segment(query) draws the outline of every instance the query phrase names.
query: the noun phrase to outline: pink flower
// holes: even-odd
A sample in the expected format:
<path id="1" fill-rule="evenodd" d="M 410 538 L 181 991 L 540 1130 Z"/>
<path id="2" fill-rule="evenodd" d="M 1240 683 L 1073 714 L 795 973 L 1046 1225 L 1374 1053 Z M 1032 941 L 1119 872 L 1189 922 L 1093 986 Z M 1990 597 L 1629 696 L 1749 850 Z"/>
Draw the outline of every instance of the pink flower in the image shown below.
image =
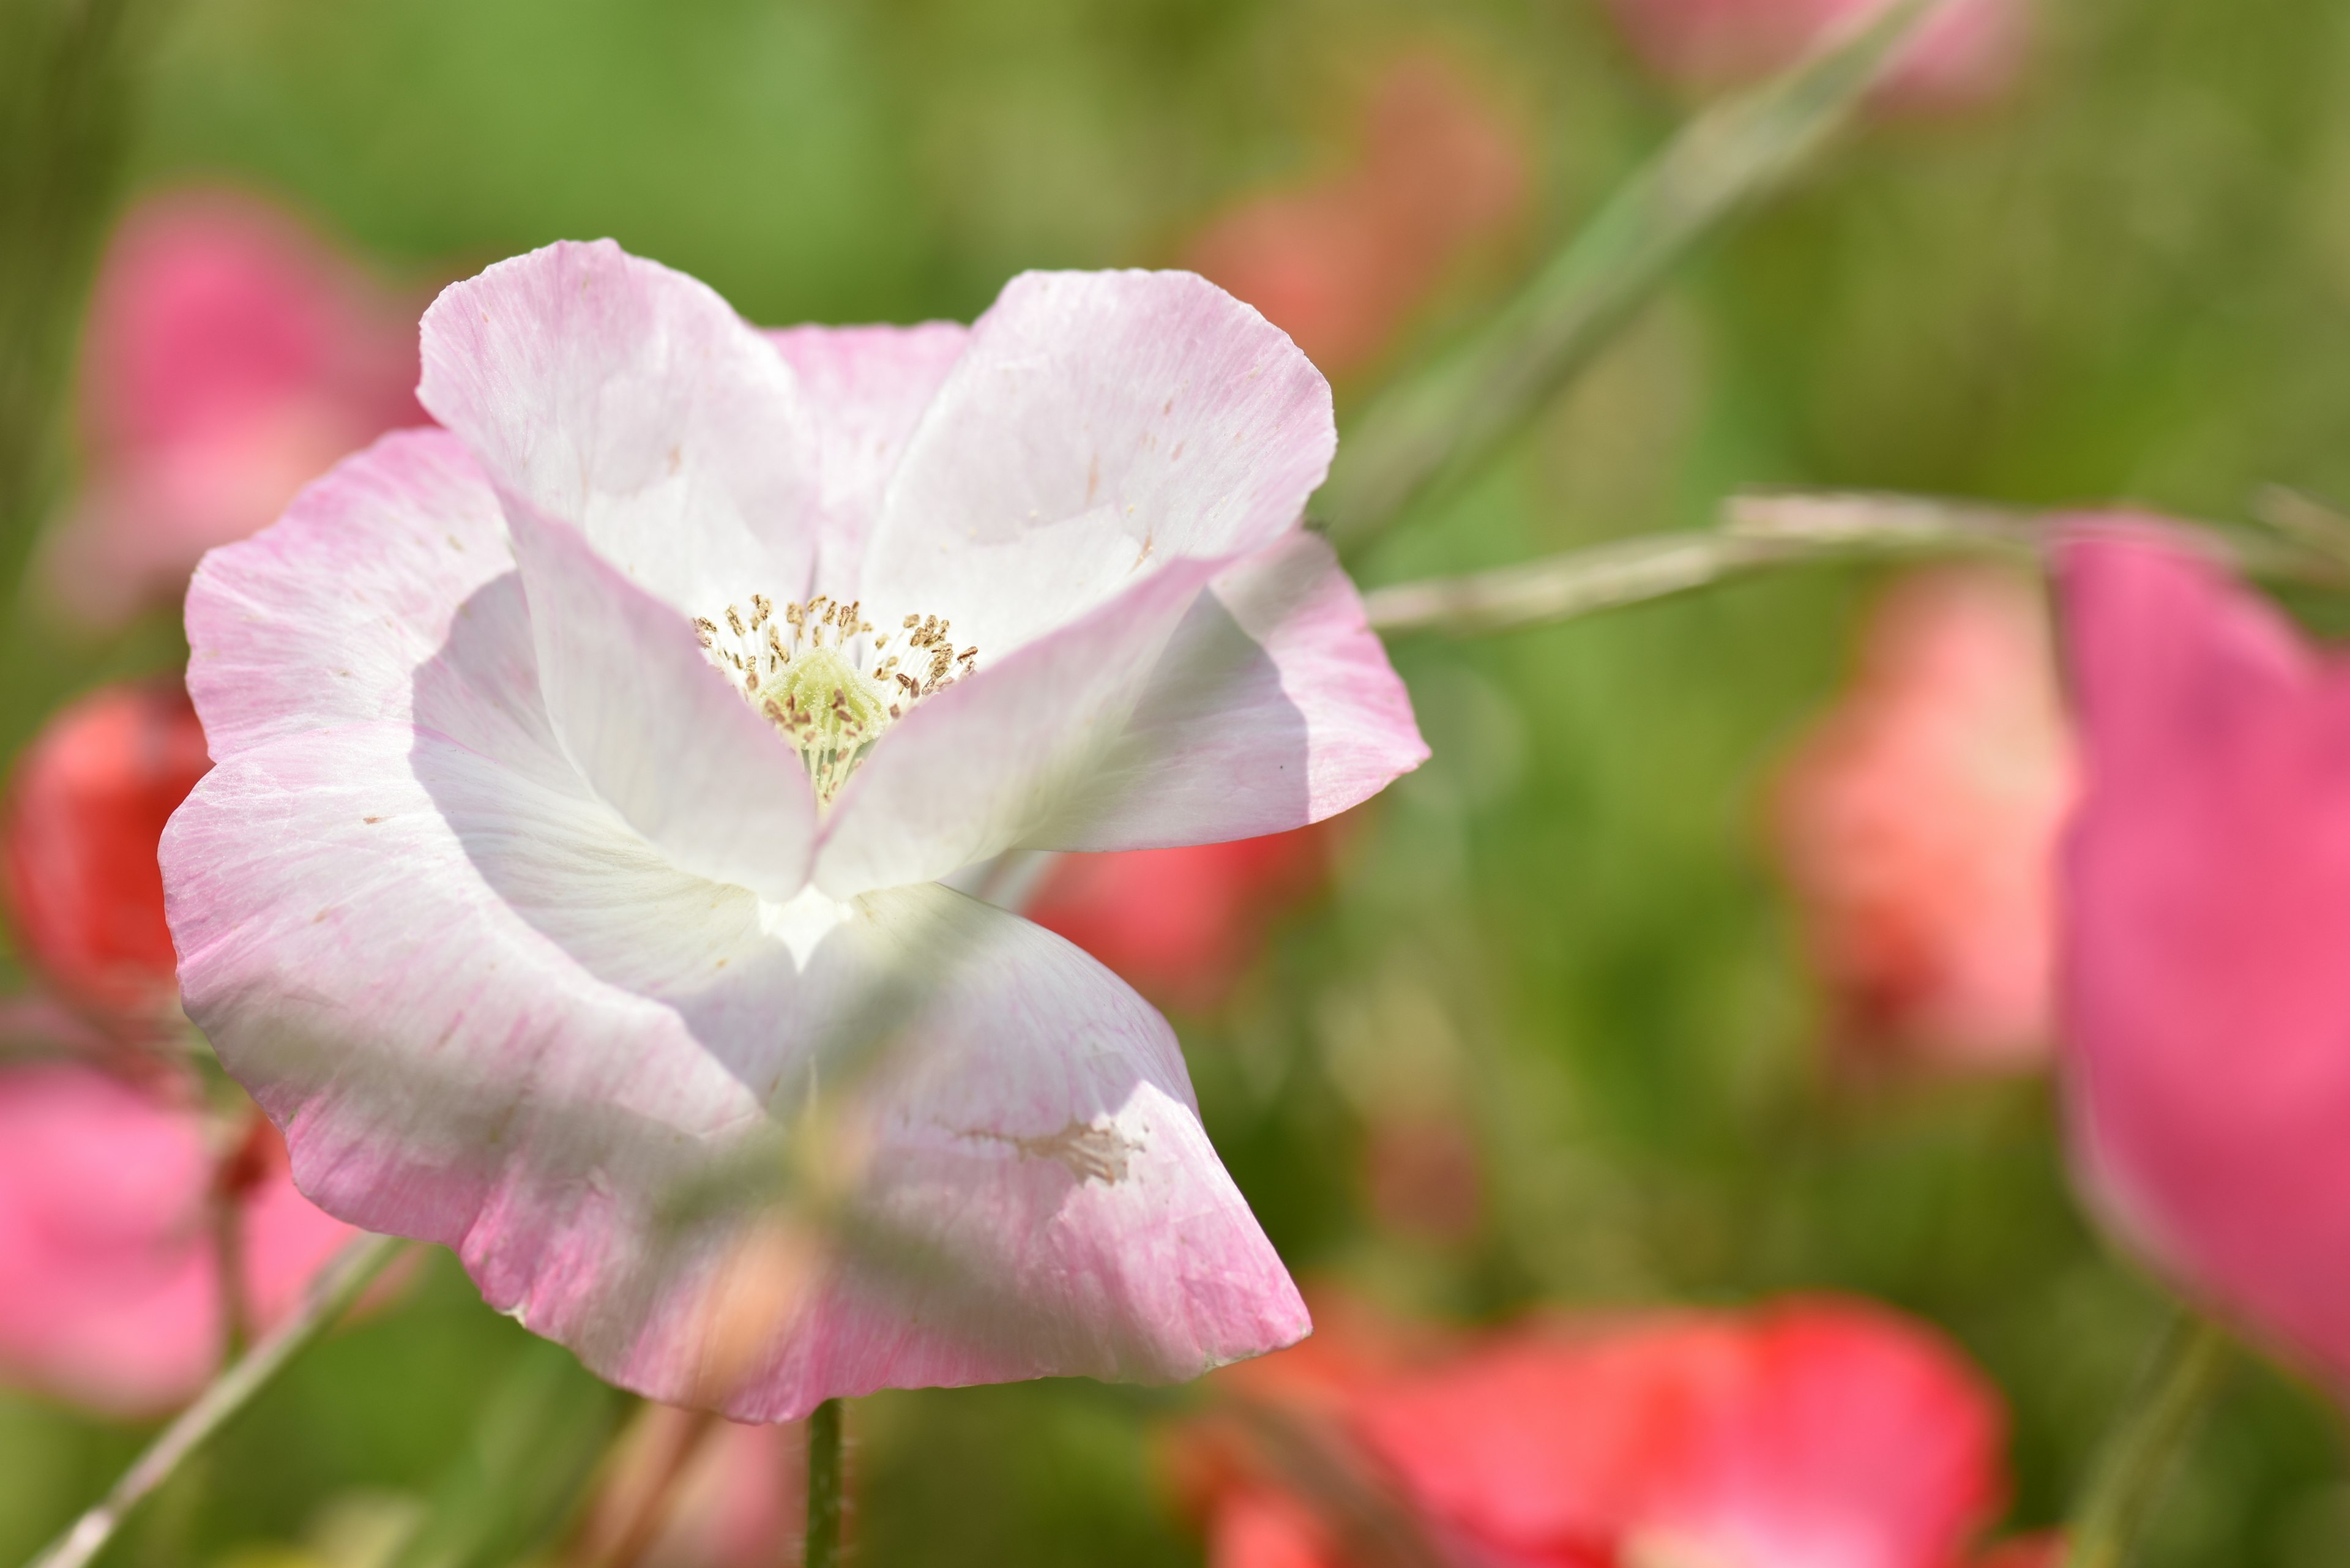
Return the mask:
<path id="1" fill-rule="evenodd" d="M 1357 166 L 1302 190 L 1260 197 L 1217 219 L 1186 248 L 1187 263 L 1266 313 L 1326 372 L 1336 376 L 1371 362 L 1464 253 L 1506 231 L 1523 207 L 1528 184 L 1521 140 L 1475 88 L 1434 57 L 1412 57 L 1399 62 L 1387 72 L 1365 113 Z"/>
<path id="2" fill-rule="evenodd" d="M 132 212 L 111 244 L 95 289 L 81 379 L 88 486 L 44 559 L 44 576 L 68 609 L 89 621 L 109 624 L 158 601 L 174 600 L 205 549 L 246 536 L 273 520 L 297 489 L 330 462 L 389 429 L 423 422 L 413 397 L 416 353 L 398 311 L 354 265 L 276 207 L 240 192 L 200 189 L 150 199 Z"/>
<path id="3" fill-rule="evenodd" d="M 213 554 L 190 591 L 191 683 L 217 763 L 166 834 L 163 865 L 188 1010 L 287 1135 L 303 1190 L 351 1222 L 455 1247 L 489 1300 L 631 1388 L 757 1420 L 796 1417 L 829 1395 L 1062 1374 L 1171 1379 L 1289 1342 L 1308 1326 L 1294 1287 L 1204 1138 L 1172 1032 L 1111 973 L 1058 938 L 938 882 L 1010 848 L 1134 849 L 1280 832 L 1351 806 L 1425 756 L 1403 692 L 1329 548 L 1297 524 L 1335 446 L 1326 384 L 1277 329 L 1197 276 L 1143 273 L 1024 275 L 975 325 L 754 333 L 706 287 L 604 243 L 550 246 L 450 288 L 423 320 L 423 402 L 446 429 L 394 435 L 334 471 L 261 537 Z M 816 1238 L 730 1199 L 790 1158 L 815 1168 L 828 1220 Z"/>
<path id="4" fill-rule="evenodd" d="M 1613 0 L 1614 8 L 1631 42 L 1653 70 L 1677 83 L 1703 91 L 1755 81 L 1791 66 L 1815 47 L 1864 22 L 1885 0 Z M 2000 92 L 2015 74 L 2022 41 L 2024 0 L 1951 0 L 1916 38 L 1882 88 L 1881 99 L 1896 108 L 1933 109 L 1972 103 Z"/>
<path id="5" fill-rule="evenodd" d="M 2076 1169 L 2110 1221 L 2187 1290 L 2350 1386 L 2350 1164 L 2342 1158 L 2342 1128 L 2350 1123 L 2350 662 L 2313 649 L 2283 617 L 2208 562 L 2150 535 L 2104 530 L 2071 545 L 2062 562 L 2067 651 L 2083 721 L 2087 789 L 2064 857 L 2063 999 L 2069 1119 Z"/>
<path id="6" fill-rule="evenodd" d="M 2033 1066 L 2045 1056 L 2051 1033 L 2054 857 L 2058 833 L 2074 792 L 2072 742 L 2055 683 L 2044 612 L 2032 583 L 1991 567 L 1950 567 L 1920 573 L 1899 583 L 1875 612 L 1856 684 L 1790 761 L 1774 791 L 1773 820 L 1778 855 L 1802 906 L 1811 959 L 1837 1002 L 1844 1036 L 1964 1069 Z"/>
<path id="7" fill-rule="evenodd" d="M 1330 1367 L 1327 1351 L 1295 1379 L 1271 1376 L 1298 1351 L 1273 1358 L 1230 1386 L 1259 1404 L 1284 1409 L 1402 1508 L 1421 1532 L 1460 1561 L 1545 1568 L 1953 1568 L 2003 1502 L 2002 1417 L 1997 1396 L 1939 1335 L 1862 1302 L 1796 1300 L 1745 1314 L 1672 1313 L 1514 1330 L 1412 1364 L 1377 1341 L 1348 1367 Z M 1229 1442 L 1219 1454 L 1187 1454 L 1195 1495 L 1205 1494 L 1214 1568 L 1343 1568 L 1346 1520 L 1327 1516 Z"/>
<path id="8" fill-rule="evenodd" d="M 164 1092 L 138 1088 L 84 1065 L 59 1063 L 0 1070 L 0 1377 L 111 1415 L 151 1415 L 190 1398 L 218 1367 L 225 1338 L 213 1204 L 233 1203 L 242 1232 L 244 1290 L 256 1328 L 276 1322 L 296 1302 L 303 1286 L 352 1233 L 296 1192 L 275 1133 L 263 1122 L 252 1151 L 224 1165 L 210 1147 L 200 1109 Z"/>
<path id="9" fill-rule="evenodd" d="M 21 950 L 51 990 L 104 1023 L 136 1028 L 176 1014 L 175 959 L 166 921 L 157 846 L 167 820 L 210 766 L 203 729 L 177 680 L 164 683 L 109 686 L 74 703 L 51 719 L 16 763 L 0 827 L 7 904 Z"/>
<path id="10" fill-rule="evenodd" d="M 1320 889 L 1327 876 L 1336 822 L 1265 836 L 1212 844 L 1069 857 L 1055 862 L 1024 912 L 1028 919 L 1077 944 L 1152 1000 L 1191 1012 L 1208 1012 L 1222 1004 L 1252 962 L 1275 919 Z"/>

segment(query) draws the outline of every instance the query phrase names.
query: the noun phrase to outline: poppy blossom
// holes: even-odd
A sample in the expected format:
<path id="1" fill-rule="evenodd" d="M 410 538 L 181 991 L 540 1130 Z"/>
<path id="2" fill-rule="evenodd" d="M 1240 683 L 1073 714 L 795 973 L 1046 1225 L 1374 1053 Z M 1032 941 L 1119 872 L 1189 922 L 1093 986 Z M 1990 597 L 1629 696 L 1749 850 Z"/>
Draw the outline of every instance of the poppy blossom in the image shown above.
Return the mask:
<path id="1" fill-rule="evenodd" d="M 162 861 L 186 1002 L 225 1063 L 286 1130 L 302 1189 L 353 1224 L 451 1244 L 492 1302 L 629 1387 L 755 1420 L 795 1417 L 833 1395 L 1064 1374 L 1176 1379 L 1295 1340 L 1308 1324 L 1294 1286 L 1206 1140 L 1172 1031 L 1116 976 L 1050 932 L 952 891 L 940 880 L 1013 848 L 1136 849 L 1283 832 L 1352 806 L 1426 756 L 1405 695 L 1334 556 L 1299 521 L 1336 446 L 1327 384 L 1283 333 L 1191 274 L 1025 274 L 973 325 L 757 333 L 702 284 L 601 243 L 549 246 L 449 288 L 423 319 L 421 400 L 444 429 L 395 434 L 336 469 L 262 535 L 210 556 L 189 593 L 190 683 L 217 763 L 166 833 Z M 751 1194 L 796 1170 L 789 1214 Z"/>
<path id="2" fill-rule="evenodd" d="M 1808 736 L 1776 779 L 1771 819 L 1777 853 L 1801 908 L 1809 953 L 1838 1011 L 1838 1034 L 1855 1045 L 1963 1069 L 2010 1069 L 2043 1061 L 2053 1033 L 2055 848 L 2075 788 L 2072 735 L 2059 693 L 2043 598 L 2030 580 L 1997 568 L 1936 567 L 1899 581 L 1873 611 L 1857 677 L 1835 709 Z"/>

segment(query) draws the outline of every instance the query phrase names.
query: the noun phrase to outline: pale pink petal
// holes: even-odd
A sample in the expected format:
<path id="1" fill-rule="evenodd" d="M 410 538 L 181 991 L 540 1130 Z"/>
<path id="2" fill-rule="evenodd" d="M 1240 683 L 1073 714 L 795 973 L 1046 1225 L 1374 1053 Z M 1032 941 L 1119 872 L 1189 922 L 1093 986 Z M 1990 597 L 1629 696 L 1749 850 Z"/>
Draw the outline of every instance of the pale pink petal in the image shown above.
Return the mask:
<path id="1" fill-rule="evenodd" d="M 423 317 L 421 403 L 469 446 L 503 498 L 573 526 L 625 576 L 683 616 L 710 615 L 759 592 L 783 601 L 804 597 L 816 547 L 815 449 L 793 373 L 781 357 L 704 284 L 601 242 L 557 244 L 496 265 L 445 290 Z"/>
<path id="2" fill-rule="evenodd" d="M 457 438 L 438 430 L 392 434 L 337 467 L 296 499 L 282 520 L 252 539 L 209 554 L 190 587 L 185 616 L 191 651 L 188 679 L 215 761 L 308 730 L 369 721 L 417 723 L 520 767 L 569 774 L 546 717 L 521 587 L 496 498 Z"/>
<path id="3" fill-rule="evenodd" d="M 1101 605 L 1134 578 L 1178 559 L 1232 557 L 1261 549 L 1295 524 L 1326 471 L 1336 442 L 1328 385 L 1287 337 L 1255 311 L 1191 273 L 1023 274 L 972 327 L 967 347 L 914 431 L 884 499 L 860 587 L 877 627 L 910 612 L 951 619 L 957 643 L 978 646 L 983 665 Z"/>
<path id="4" fill-rule="evenodd" d="M 2200 558 L 2151 536 L 2091 538 L 2068 548 L 2062 571 L 2067 647 L 2082 717 L 2087 788 L 2064 852 L 2062 991 L 2067 1097 L 2076 1163 L 2107 1217 L 2189 1290 L 2350 1383 L 2350 1165 L 2341 1158 L 2342 1128 L 2350 1123 L 2350 664 L 2314 653 L 2277 611 Z"/>
<path id="5" fill-rule="evenodd" d="M 598 802 L 549 790 L 430 733 L 370 724 L 296 736 L 224 763 L 175 819 L 163 855 L 188 1005 L 231 1067 L 285 1127 L 302 1189 L 346 1221 L 454 1246 L 493 1304 L 570 1345 L 602 1374 L 663 1398 L 715 1401 L 746 1419 L 795 1417 L 830 1394 L 1058 1374 L 1173 1378 L 1294 1339 L 1306 1328 L 1302 1303 L 1204 1138 L 1171 1032 L 1138 997 L 1059 938 L 938 888 L 904 888 L 837 906 L 811 892 L 785 908 L 681 874 L 654 856 Z M 737 1272 L 745 1236 L 732 1217 L 662 1232 L 662 1218 L 800 1119 L 811 1082 L 847 1117 L 853 1227 L 839 1256 L 755 1325 L 750 1344 L 713 1304 Z M 905 1021 L 863 1084 L 852 1032 L 878 1003 L 906 997 Z M 891 1268 L 848 1245 L 880 1238 Z M 907 1251 L 944 1266 L 904 1272 Z"/>
<path id="6" fill-rule="evenodd" d="M 1366 620 L 1361 600 L 1325 540 L 1300 531 L 1220 574 L 1181 622 L 1118 744 L 1050 822 L 1022 840 L 1029 846 L 1069 850 L 1109 850 L 1199 844 L 1274 833 L 1325 819 L 1367 798 L 1428 757 L 1406 691 Z"/>
<path id="7" fill-rule="evenodd" d="M 1073 794 L 1085 790 L 1126 729 L 1173 633 L 1220 566 L 1215 561 L 1179 559 L 1145 576 L 1104 606 L 923 701 L 884 735 L 840 795 L 822 831 L 812 876 L 833 897 L 939 878 L 1024 843 L 1055 821 Z"/>
<path id="8" fill-rule="evenodd" d="M 910 327 L 879 326 L 836 327 L 811 326 L 770 330 L 764 334 L 797 374 L 816 438 L 822 516 L 813 582 L 816 589 L 841 598 L 855 598 L 867 540 L 879 511 L 883 492 L 917 423 L 964 348 L 970 329 L 957 322 L 933 321 Z"/>
<path id="9" fill-rule="evenodd" d="M 496 497 L 453 434 L 423 430 L 388 437 L 307 491 L 277 525 L 208 556 L 189 593 L 190 684 L 216 759 L 304 731 L 368 720 L 411 724 L 451 738 L 560 791 L 579 791 L 581 769 L 623 816 L 687 868 L 790 895 L 804 879 L 813 803 L 798 756 L 709 667 L 688 623 L 623 579 L 563 525 L 534 522 L 517 503 L 516 535 L 537 545 L 544 565 L 526 594 Z"/>
<path id="10" fill-rule="evenodd" d="M 195 1114 L 155 1100 L 85 1066 L 43 1064 L 0 1073 L 0 1376 L 102 1410 L 137 1416 L 168 1408 L 200 1388 L 216 1362 L 222 1341 L 206 1196 L 211 1167 Z"/>
<path id="11" fill-rule="evenodd" d="M 784 899 L 805 885 L 816 829 L 816 798 L 800 754 L 711 665 L 691 623 L 628 578 L 571 526 L 537 516 L 525 503 L 510 502 L 509 523 L 523 576 L 545 698 L 566 752 L 598 794 L 681 869 Z"/>

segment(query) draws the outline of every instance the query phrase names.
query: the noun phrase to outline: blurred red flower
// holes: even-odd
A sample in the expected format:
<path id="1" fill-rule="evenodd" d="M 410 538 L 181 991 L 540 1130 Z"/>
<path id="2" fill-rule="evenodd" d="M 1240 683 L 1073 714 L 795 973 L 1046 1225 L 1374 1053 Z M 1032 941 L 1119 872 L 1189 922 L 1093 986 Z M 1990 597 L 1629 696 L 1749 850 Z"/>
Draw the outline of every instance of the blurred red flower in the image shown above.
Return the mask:
<path id="1" fill-rule="evenodd" d="M 2350 1102 L 2350 658 L 2314 650 L 2284 617 L 2208 560 L 2148 532 L 2119 531 L 2090 526 L 2064 553 L 2061 577 L 2066 649 L 2085 737 L 2085 795 L 2064 849 L 2062 959 L 2065 1092 L 2075 1170 L 2106 1219 L 2191 1293 L 2323 1369 L 2337 1389 L 2350 1388 L 2350 1163 L 2341 1154 Z"/>
<path id="2" fill-rule="evenodd" d="M 1434 57 L 1416 55 L 1399 61 L 1385 75 L 1364 112 L 1356 166 L 1320 182 L 1247 202 L 1210 224 L 1185 249 L 1184 263 L 1255 306 L 1290 336 L 1326 375 L 1342 375 L 1376 358 L 1398 329 L 1465 253 L 1511 228 L 1523 208 L 1528 183 L 1522 138 L 1475 86 Z"/>
<path id="3" fill-rule="evenodd" d="M 413 312 L 300 223 L 257 197 L 224 190 L 191 190 L 152 197 L 133 209 L 110 244 L 95 288 L 80 378 L 86 485 L 42 561 L 43 576 L 68 612 L 102 626 L 177 596 L 205 549 L 245 536 L 275 520 L 296 492 L 341 457 L 390 429 L 427 422 L 411 392 L 419 375 Z"/>
<path id="4" fill-rule="evenodd" d="M 110 1415 L 141 1416 L 165 1409 L 194 1395 L 219 1365 L 226 1338 L 216 1204 L 229 1204 L 241 1244 L 240 1288 L 252 1328 L 267 1327 L 294 1306 L 305 1283 L 354 1231 L 310 1205 L 294 1189 L 282 1143 L 257 1114 L 227 1159 L 209 1145 L 202 1108 L 170 1094 L 128 1084 L 86 1064 L 57 1062 L 0 1070 L 0 1377 Z"/>
<path id="5" fill-rule="evenodd" d="M 1635 48 L 1658 74 L 1683 87 L 1706 92 L 1752 82 L 1789 67 L 1823 42 L 1856 26 L 1883 5 L 1885 0 L 1613 0 L 1614 10 Z M 2022 47 L 2022 0 L 1954 0 L 1919 33 L 1880 91 L 1878 102 L 1896 109 L 1924 109 L 1966 105 L 1995 95 L 2014 77 Z"/>
<path id="6" fill-rule="evenodd" d="M 100 1019 L 135 1027 L 176 1011 L 176 963 L 165 917 L 157 846 L 167 820 L 210 766 L 203 729 L 180 681 L 105 687 L 56 714 L 18 761 L 0 825 L 8 908 L 22 952 L 53 992 Z"/>
<path id="7" fill-rule="evenodd" d="M 1076 942 L 1154 1001 L 1178 1009 L 1204 1012 L 1221 1004 L 1247 969 L 1276 919 L 1319 891 L 1327 880 L 1345 816 L 1281 834 L 1203 846 L 1059 857 L 1022 911 L 1027 919 Z"/>
<path id="8" fill-rule="evenodd" d="M 1176 1450 L 1191 1499 L 1208 1516 L 1214 1568 L 1336 1568 L 1363 1559 L 1366 1534 L 1410 1532 L 1455 1561 L 1552 1568 L 1955 1568 L 2003 1503 L 2002 1415 L 1995 1392 L 1933 1331 L 1869 1303 L 1826 1298 L 1791 1301 L 1745 1314 L 1675 1313 L 1520 1329 L 1453 1348 L 1412 1347 L 1345 1320 L 1336 1346 L 1305 1345 L 1219 1377 L 1233 1396 L 1232 1418 Z"/>
<path id="9" fill-rule="evenodd" d="M 310 1205 L 294 1188 L 282 1140 L 257 1110 L 231 1126 L 206 1113 L 184 1071 L 152 1046 L 177 1012 L 174 952 L 165 922 L 157 845 L 168 818 L 210 766 L 202 728 L 178 680 L 105 687 L 57 714 L 18 761 L 0 826 L 9 912 L 24 955 L 58 1009 L 20 998 L 12 1043 L 55 1057 L 0 1068 L 0 1376 L 112 1414 L 144 1415 L 184 1400 L 213 1374 L 226 1339 L 218 1206 L 233 1211 L 240 1245 L 239 1290 L 251 1327 L 265 1326 L 291 1308 L 312 1274 L 353 1231 Z M 93 1065 L 102 1053 L 125 1076 Z"/>
<path id="10" fill-rule="evenodd" d="M 1991 567 L 1946 567 L 1916 574 L 1895 586 L 1872 615 L 1856 679 L 1835 710 L 1803 742 L 1776 782 L 1770 813 L 1777 855 L 1801 906 L 1811 960 L 1836 1001 L 1841 1037 L 1959 1067 L 1994 1069 L 2034 1065 L 2046 1056 L 2051 1034 L 2056 837 L 2075 792 L 2073 744 L 2056 685 L 2043 605 L 2033 583 Z"/>

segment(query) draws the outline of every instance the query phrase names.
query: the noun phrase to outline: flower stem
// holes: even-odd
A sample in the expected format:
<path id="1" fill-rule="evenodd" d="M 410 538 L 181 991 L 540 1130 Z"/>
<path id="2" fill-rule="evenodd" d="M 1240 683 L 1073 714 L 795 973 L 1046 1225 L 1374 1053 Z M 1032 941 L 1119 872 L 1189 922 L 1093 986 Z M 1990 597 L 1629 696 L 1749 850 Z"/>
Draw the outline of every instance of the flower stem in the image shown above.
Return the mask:
<path id="1" fill-rule="evenodd" d="M 396 1237 L 363 1236 L 349 1243 L 316 1280 L 295 1312 L 255 1343 L 250 1352 L 228 1367 L 156 1438 L 99 1502 L 94 1505 L 31 1564 L 29 1568 L 83 1568 L 113 1539 L 135 1505 L 171 1478 L 182 1464 L 323 1334 L 409 1242 Z"/>
<path id="2" fill-rule="evenodd" d="M 1607 344 L 1683 259 L 1740 213 L 1781 185 L 1841 128 L 1918 28 L 1940 9 L 1940 0 L 1890 0 L 1866 26 L 1773 80 L 1703 112 L 1615 192 L 1585 226 L 1472 340 L 1436 366 L 1381 396 L 1349 431 L 1329 480 L 1310 507 L 1342 552 L 1357 552 L 1389 526 L 1422 494 L 1472 472 Z"/>
<path id="3" fill-rule="evenodd" d="M 820 1402 L 809 1418 L 807 1436 L 806 1523 L 803 1568 L 835 1568 L 838 1562 L 843 1500 L 843 1402 L 837 1397 Z"/>
<path id="4" fill-rule="evenodd" d="M 2060 517 L 1917 497 L 1871 494 L 1735 495 L 1726 504 L 1723 527 L 1646 534 L 1482 573 L 1384 587 L 1364 595 L 1370 625 L 1384 635 L 1427 630 L 1466 635 L 1521 629 L 1650 601 L 1776 567 L 1812 562 L 1996 554 L 2035 559 L 2073 523 Z M 2305 545 L 2207 524 L 2170 523 L 2161 526 L 2183 543 L 2220 556 L 2248 575 L 2339 589 L 2350 587 L 2350 568 Z"/>
<path id="5" fill-rule="evenodd" d="M 2136 1536 L 2147 1521 L 2176 1463 L 2225 1377 L 2232 1348 L 2225 1332 L 2192 1313 L 2182 1312 L 2167 1332 L 2108 1434 L 2106 1446 L 2070 1522 L 2064 1568 L 2121 1568 Z"/>

